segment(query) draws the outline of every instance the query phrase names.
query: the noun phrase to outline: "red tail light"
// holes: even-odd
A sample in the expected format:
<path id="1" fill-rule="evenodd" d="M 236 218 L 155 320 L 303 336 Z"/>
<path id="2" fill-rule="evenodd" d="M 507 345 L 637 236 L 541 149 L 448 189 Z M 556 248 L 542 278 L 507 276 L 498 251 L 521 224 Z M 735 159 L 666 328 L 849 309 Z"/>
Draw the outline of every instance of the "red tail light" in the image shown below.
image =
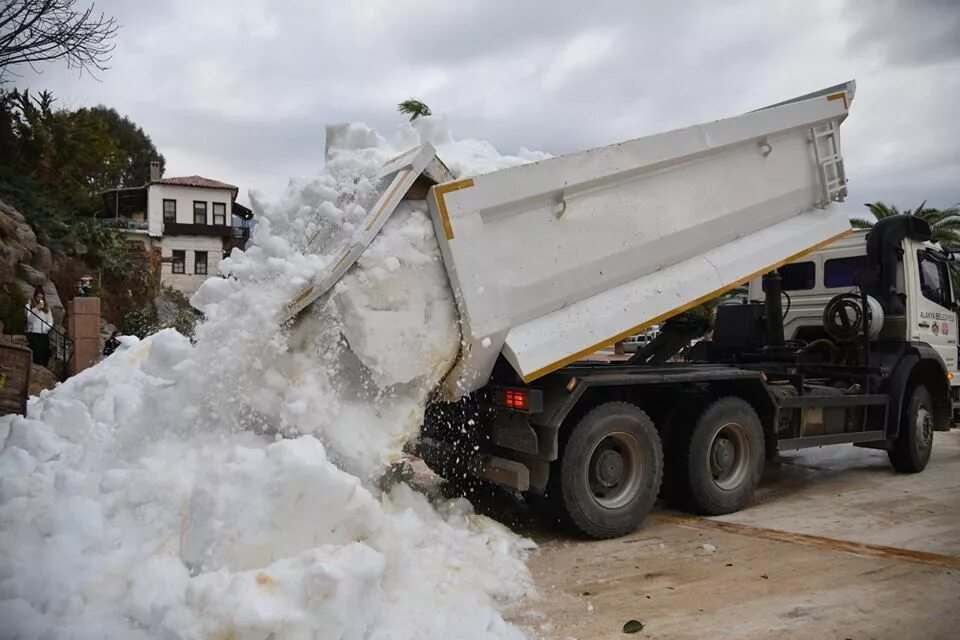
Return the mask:
<path id="1" fill-rule="evenodd" d="M 529 406 L 529 401 L 528 392 L 525 390 L 517 390 L 509 389 L 504 391 L 504 406 L 508 408 L 520 410 L 527 410 Z"/>
<path id="2" fill-rule="evenodd" d="M 543 390 L 521 387 L 499 387 L 491 386 L 482 392 L 481 401 L 488 404 L 523 413 L 538 413 L 543 411 Z"/>

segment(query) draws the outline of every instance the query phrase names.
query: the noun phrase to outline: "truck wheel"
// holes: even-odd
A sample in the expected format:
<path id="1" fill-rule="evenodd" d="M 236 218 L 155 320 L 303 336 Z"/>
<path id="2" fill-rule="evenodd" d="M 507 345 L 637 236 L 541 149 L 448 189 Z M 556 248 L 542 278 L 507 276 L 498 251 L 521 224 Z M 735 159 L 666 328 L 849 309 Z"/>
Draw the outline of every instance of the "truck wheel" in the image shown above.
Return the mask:
<path id="1" fill-rule="evenodd" d="M 934 420 L 932 399 L 925 385 L 917 385 L 913 389 L 901 415 L 899 433 L 892 449 L 888 450 L 888 456 L 892 465 L 898 472 L 907 473 L 921 472 L 926 466 L 930 458 L 933 442 Z"/>
<path id="2" fill-rule="evenodd" d="M 708 515 L 719 515 L 734 512 L 746 506 L 758 485 L 765 461 L 764 433 L 761 422 L 753 408 L 745 401 L 736 397 L 727 397 L 714 401 L 701 414 L 688 437 L 685 460 L 685 496 L 690 507 L 697 512 Z"/>
<path id="3" fill-rule="evenodd" d="M 660 498 L 674 504 L 682 504 L 686 499 L 686 465 L 685 460 L 688 444 L 685 434 L 689 434 L 698 417 L 705 410 L 702 398 L 691 397 L 680 400 L 659 425 L 665 463 L 660 493 Z"/>
<path id="4" fill-rule="evenodd" d="M 658 494 L 663 468 L 663 454 L 659 436 L 650 418 L 637 406 L 624 402 L 609 402 L 596 407 L 584 416 L 574 428 L 567 439 L 559 467 L 559 502 L 564 515 L 577 530 L 588 537 L 599 539 L 616 537 L 634 531 L 650 511 Z"/>

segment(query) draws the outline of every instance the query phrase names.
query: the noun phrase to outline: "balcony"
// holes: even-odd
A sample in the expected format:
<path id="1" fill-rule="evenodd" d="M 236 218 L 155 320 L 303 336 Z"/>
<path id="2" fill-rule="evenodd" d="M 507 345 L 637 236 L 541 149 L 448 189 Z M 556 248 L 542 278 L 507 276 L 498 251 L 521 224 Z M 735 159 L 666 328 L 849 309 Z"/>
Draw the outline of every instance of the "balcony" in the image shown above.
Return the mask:
<path id="1" fill-rule="evenodd" d="M 163 226 L 163 231 L 164 235 L 180 235 L 209 236 L 227 238 L 231 237 L 231 227 L 226 225 L 175 223 L 173 222 L 165 222 Z"/>
<path id="2" fill-rule="evenodd" d="M 141 220 L 137 220 L 130 218 L 114 217 L 116 218 L 106 218 L 100 220 L 102 227 L 116 228 L 124 231 L 141 232 L 146 232 L 148 229 L 148 222 Z"/>
<path id="3" fill-rule="evenodd" d="M 234 226 L 229 240 L 224 240 L 224 251 L 225 255 L 229 254 L 233 248 L 244 250 L 249 239 L 250 233 L 250 228 Z"/>

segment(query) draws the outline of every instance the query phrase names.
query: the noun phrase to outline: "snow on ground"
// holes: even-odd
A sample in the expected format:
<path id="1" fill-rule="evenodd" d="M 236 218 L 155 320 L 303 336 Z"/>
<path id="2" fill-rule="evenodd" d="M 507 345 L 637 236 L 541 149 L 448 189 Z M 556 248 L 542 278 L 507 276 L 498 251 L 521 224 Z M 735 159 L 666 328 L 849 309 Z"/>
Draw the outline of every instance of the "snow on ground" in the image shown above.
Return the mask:
<path id="1" fill-rule="evenodd" d="M 487 518 L 474 515 L 465 500 L 435 503 L 401 483 L 382 493 L 375 482 L 419 426 L 426 397 L 455 360 L 459 341 L 454 305 L 427 214 L 420 203 L 404 203 L 327 302 L 316 305 L 290 329 L 277 325 L 279 311 L 330 259 L 376 197 L 375 167 L 423 139 L 434 143 L 449 166 L 461 174 L 474 174 L 537 159 L 542 155 L 500 156 L 487 142 L 454 141 L 440 120 L 431 117 L 399 131 L 390 143 L 361 124 L 333 130 L 325 172 L 310 180 L 293 181 L 281 202 L 262 206 L 252 248 L 223 261 L 223 279 L 208 280 L 192 301 L 207 315 L 194 344 L 170 329 L 140 342 L 130 338 L 112 357 L 30 402 L 29 416 L 0 418 L 0 638 L 522 638 L 524 633 L 504 621 L 500 611 L 533 593 L 524 557 L 531 544 Z M 316 253 L 304 252 L 312 238 Z"/>

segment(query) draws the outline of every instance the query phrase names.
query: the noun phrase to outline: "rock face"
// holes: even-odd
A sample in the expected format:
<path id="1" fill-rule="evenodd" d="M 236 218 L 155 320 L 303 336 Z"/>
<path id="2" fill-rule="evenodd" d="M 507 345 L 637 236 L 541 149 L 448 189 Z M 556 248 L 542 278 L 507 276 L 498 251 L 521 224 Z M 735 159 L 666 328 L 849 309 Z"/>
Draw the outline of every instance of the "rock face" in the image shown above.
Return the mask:
<path id="1" fill-rule="evenodd" d="M 33 253 L 33 257 L 31 263 L 32 268 L 44 273 L 48 273 L 53 270 L 53 259 L 51 251 L 46 246 L 38 246 L 37 251 Z"/>
<path id="2" fill-rule="evenodd" d="M 41 365 L 31 364 L 31 373 L 29 389 L 29 395 L 34 396 L 38 395 L 42 390 L 54 388 L 58 382 L 54 373 Z"/>
<path id="3" fill-rule="evenodd" d="M 18 266 L 18 276 L 32 286 L 43 286 L 47 280 L 47 276 L 42 272 L 36 269 L 27 263 L 21 262 Z"/>
<path id="4" fill-rule="evenodd" d="M 177 306 L 171 301 L 166 299 L 161 296 L 157 296 L 154 300 L 154 306 L 156 313 L 158 323 L 162 326 L 172 325 L 176 320 L 178 311 Z"/>
<path id="5" fill-rule="evenodd" d="M 62 325 L 65 313 L 65 308 L 55 287 L 48 277 L 53 265 L 52 255 L 49 249 L 40 245 L 34 233 L 21 213 L 11 206 L 0 200 L 0 285 L 16 287 L 28 301 L 32 297 L 35 287 L 39 286 L 43 288 L 56 325 Z"/>

